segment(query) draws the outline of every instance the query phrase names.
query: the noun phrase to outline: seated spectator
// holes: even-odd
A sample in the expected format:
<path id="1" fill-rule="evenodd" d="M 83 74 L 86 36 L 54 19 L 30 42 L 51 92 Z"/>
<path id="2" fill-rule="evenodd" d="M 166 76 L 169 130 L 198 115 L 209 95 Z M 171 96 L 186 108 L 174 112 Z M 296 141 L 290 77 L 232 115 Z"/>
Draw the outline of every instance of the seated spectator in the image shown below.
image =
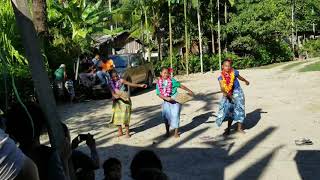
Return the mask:
<path id="1" fill-rule="evenodd" d="M 118 159 L 114 158 L 109 158 L 109 159 L 105 161 L 103 165 L 104 175 L 105 176 L 104 180 L 121 180 L 122 167 L 121 163 Z"/>
<path id="2" fill-rule="evenodd" d="M 138 176 L 141 171 L 147 169 L 155 169 L 160 171 L 161 173 L 163 168 L 162 165 L 161 161 L 158 157 L 153 151 L 147 150 L 142 150 L 136 154 L 131 163 L 130 169 L 131 171 L 131 175 L 133 179 L 138 180 Z"/>
<path id="3" fill-rule="evenodd" d="M 45 121 L 45 117 L 40 107 L 35 104 L 28 104 L 26 106 L 32 119 L 32 123 L 22 106 L 18 105 L 14 105 L 9 111 L 7 116 L 9 120 L 6 122 L 7 130 L 20 145 L 21 150 L 34 161 L 38 167 L 39 171 L 40 180 L 63 180 L 67 178 L 81 180 L 94 180 L 95 177 L 94 170 L 99 168 L 99 158 L 97 153 L 95 141 L 92 135 L 80 135 L 73 140 L 71 145 L 71 140 L 69 130 L 65 124 L 61 123 L 65 134 L 65 140 L 61 152 L 58 152 L 51 148 L 40 143 L 40 135 L 46 131 Z M 75 150 L 82 141 L 86 142 L 91 152 L 91 157 L 88 156 L 80 151 Z"/>
<path id="4" fill-rule="evenodd" d="M 38 170 L 34 162 L 26 156 L 23 153 L 16 145 L 14 141 L 4 132 L 4 123 L 5 119 L 3 117 L 3 113 L 0 108 L 0 122 L 1 126 L 0 131 L 0 177 L 1 180 L 26 180 L 24 179 L 33 180 L 39 180 Z"/>
<path id="5" fill-rule="evenodd" d="M 94 170 L 99 169 L 100 165 L 100 162 L 96 147 L 95 139 L 94 139 L 93 135 L 89 134 L 81 134 L 72 140 L 71 147 L 71 159 L 72 164 L 69 164 L 70 168 L 70 171 L 74 171 L 77 180 L 95 180 L 95 174 Z M 90 150 L 91 154 L 91 157 L 90 157 L 84 153 L 76 149 L 79 145 L 82 142 L 86 142 L 87 145 Z M 65 124 L 62 124 L 63 129 L 66 136 L 66 139 L 69 139 L 69 144 L 70 142 L 70 134 L 68 128 Z"/>
<path id="6" fill-rule="evenodd" d="M 69 176 L 65 174 L 64 167 L 68 160 L 68 154 L 69 153 L 65 152 L 66 148 L 59 154 L 57 151 L 50 147 L 40 144 L 40 136 L 46 129 L 45 122 L 45 117 L 40 107 L 36 104 L 27 104 L 26 107 L 32 119 L 31 120 L 23 107 L 19 104 L 11 106 L 13 107 L 8 111 L 7 116 L 7 120 L 6 125 L 8 134 L 14 138 L 20 145 L 21 150 L 29 157 L 34 161 L 38 168 L 40 180 L 66 180 Z"/>

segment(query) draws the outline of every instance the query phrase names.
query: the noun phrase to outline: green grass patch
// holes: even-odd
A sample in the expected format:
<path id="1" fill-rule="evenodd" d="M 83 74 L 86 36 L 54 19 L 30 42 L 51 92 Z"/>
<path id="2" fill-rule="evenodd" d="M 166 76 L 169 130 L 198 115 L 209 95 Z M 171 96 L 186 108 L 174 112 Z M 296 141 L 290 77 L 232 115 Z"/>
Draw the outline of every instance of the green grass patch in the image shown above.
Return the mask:
<path id="1" fill-rule="evenodd" d="M 293 63 L 287 65 L 282 68 L 284 70 L 289 70 L 295 67 L 307 62 L 308 61 L 302 61 Z"/>
<path id="2" fill-rule="evenodd" d="M 287 64 L 289 62 L 282 62 L 280 63 L 275 63 L 271 64 L 258 67 L 256 68 L 259 69 L 271 69 L 277 67 L 281 65 Z"/>
<path id="3" fill-rule="evenodd" d="M 316 71 L 320 71 L 320 61 L 318 62 L 307 65 L 298 71 L 303 72 Z"/>

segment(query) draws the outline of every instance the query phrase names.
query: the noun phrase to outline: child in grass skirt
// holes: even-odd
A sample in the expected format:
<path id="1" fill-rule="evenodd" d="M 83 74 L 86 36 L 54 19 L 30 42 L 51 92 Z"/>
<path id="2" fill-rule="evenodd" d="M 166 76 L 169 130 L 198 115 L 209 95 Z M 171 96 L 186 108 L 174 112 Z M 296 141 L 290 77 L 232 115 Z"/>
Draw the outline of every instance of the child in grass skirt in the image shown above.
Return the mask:
<path id="1" fill-rule="evenodd" d="M 223 92 L 223 96 L 220 102 L 219 109 L 216 122 L 219 127 L 220 127 L 223 121 L 228 121 L 228 126 L 225 131 L 224 135 L 229 135 L 231 126 L 233 122 L 237 123 L 237 131 L 243 133 L 244 133 L 243 128 L 243 124 L 245 117 L 245 99 L 244 94 L 240 86 L 239 79 L 247 84 L 245 85 L 249 85 L 249 81 L 244 78 L 240 76 L 239 71 L 232 68 L 232 59 L 228 58 L 222 62 L 222 70 L 221 74 L 218 79 L 220 84 L 221 90 Z"/>
<path id="2" fill-rule="evenodd" d="M 126 129 L 126 137 L 129 138 L 130 136 L 129 126 L 131 115 L 131 100 L 127 93 L 124 86 L 125 85 L 132 87 L 136 87 L 145 88 L 148 86 L 144 84 L 137 84 L 131 83 L 123 79 L 121 79 L 116 71 L 112 71 L 114 72 L 111 72 L 111 80 L 109 84 L 111 90 L 113 101 L 112 111 L 113 111 L 112 117 L 112 121 L 114 125 L 118 126 L 118 137 L 122 136 L 123 135 L 122 126 L 124 125 Z"/>
<path id="3" fill-rule="evenodd" d="M 169 134 L 170 127 L 174 129 L 175 133 L 174 135 L 176 138 L 179 137 L 179 132 L 178 130 L 180 122 L 180 118 L 181 104 L 173 100 L 177 97 L 178 93 L 178 88 L 180 88 L 186 91 L 188 91 L 189 96 L 193 96 L 193 92 L 189 89 L 173 78 L 170 77 L 169 73 L 168 68 L 162 68 L 161 75 L 161 76 L 158 81 L 156 87 L 156 93 L 160 98 L 164 100 L 163 104 L 162 105 L 162 117 L 165 123 L 166 131 L 166 135 L 168 138 Z"/>

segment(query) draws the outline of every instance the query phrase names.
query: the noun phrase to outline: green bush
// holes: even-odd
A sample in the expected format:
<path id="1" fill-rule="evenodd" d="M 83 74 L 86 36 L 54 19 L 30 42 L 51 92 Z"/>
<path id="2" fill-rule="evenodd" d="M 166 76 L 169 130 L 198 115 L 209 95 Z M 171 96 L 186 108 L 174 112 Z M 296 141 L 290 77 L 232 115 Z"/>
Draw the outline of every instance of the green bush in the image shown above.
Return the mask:
<path id="1" fill-rule="evenodd" d="M 307 52 L 309 57 L 319 57 L 320 55 L 320 39 L 316 39 L 318 40 L 308 40 L 303 46 L 300 51 L 300 53 L 305 54 L 303 53 Z"/>
<path id="2" fill-rule="evenodd" d="M 18 91 L 20 98 L 25 102 L 31 99 L 32 96 L 34 96 L 34 89 L 31 76 L 28 65 L 11 65 L 7 68 L 4 68 L 3 65 L 0 65 L 0 102 L 4 102 L 0 104 L 0 108 L 5 110 L 5 102 L 7 97 L 7 101 L 8 105 L 9 105 L 17 101 L 16 95 L 14 94 L 12 80 L 12 76 L 14 79 L 14 83 Z M 5 82 L 6 84 L 7 92 L 5 92 Z"/>

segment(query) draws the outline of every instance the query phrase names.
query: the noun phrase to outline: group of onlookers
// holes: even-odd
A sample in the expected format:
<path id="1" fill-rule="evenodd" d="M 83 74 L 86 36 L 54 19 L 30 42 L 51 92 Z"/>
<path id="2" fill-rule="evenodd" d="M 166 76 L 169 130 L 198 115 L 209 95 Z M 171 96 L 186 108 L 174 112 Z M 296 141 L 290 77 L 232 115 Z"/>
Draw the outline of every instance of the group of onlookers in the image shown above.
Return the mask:
<path id="1" fill-rule="evenodd" d="M 80 135 L 71 141 L 68 128 L 65 124 L 61 123 L 63 129 L 64 139 L 62 147 L 59 151 L 45 144 L 41 143 L 40 138 L 41 135 L 47 132 L 45 117 L 40 108 L 37 104 L 32 103 L 24 105 L 17 104 L 12 106 L 5 115 L 1 115 L 2 129 L 0 129 L 0 152 L 1 156 L 0 161 L 0 180 L 7 180 L 15 179 L 42 180 L 85 180 L 94 179 L 94 170 L 98 169 L 100 164 L 99 158 L 93 136 L 89 134 L 84 135 Z M 78 150 L 78 145 L 83 141 L 85 141 L 91 152 L 90 156 Z"/>
<path id="2" fill-rule="evenodd" d="M 93 53 L 94 53 L 94 57 L 91 59 L 86 56 L 82 55 L 79 62 L 80 68 L 79 79 L 82 84 L 87 87 L 91 87 L 95 85 L 97 78 L 102 88 L 107 89 L 110 78 L 109 72 L 111 72 L 115 67 L 114 63 L 113 63 L 112 59 L 106 58 L 100 55 L 99 51 L 96 48 Z M 61 64 L 58 69 L 55 70 L 54 75 L 54 84 L 57 90 L 57 96 L 61 98 L 66 90 L 71 102 L 75 99 L 75 94 L 73 82 L 72 78 L 67 75 L 67 70 L 65 64 Z"/>
<path id="3" fill-rule="evenodd" d="M 47 132 L 45 117 L 39 105 L 33 103 L 24 105 L 18 104 L 12 106 L 5 115 L 1 110 L 0 115 L 0 179 L 5 180 L 95 180 L 95 170 L 100 169 L 100 159 L 97 150 L 94 136 L 90 134 L 80 134 L 72 140 L 71 139 L 68 127 L 63 123 L 61 123 L 64 136 L 64 140 L 61 149 L 57 150 L 45 144 L 40 141 L 40 136 Z M 132 178 L 138 180 L 157 179 L 164 180 L 168 177 L 163 173 L 161 161 L 154 152 L 146 150 L 141 150 L 133 159 L 130 168 Z M 110 158 L 103 163 L 103 168 L 105 176 L 104 180 L 120 180 L 122 176 L 122 166 L 120 161 L 115 158 Z M 79 143 L 85 142 L 90 151 L 90 156 L 78 149 Z"/>

